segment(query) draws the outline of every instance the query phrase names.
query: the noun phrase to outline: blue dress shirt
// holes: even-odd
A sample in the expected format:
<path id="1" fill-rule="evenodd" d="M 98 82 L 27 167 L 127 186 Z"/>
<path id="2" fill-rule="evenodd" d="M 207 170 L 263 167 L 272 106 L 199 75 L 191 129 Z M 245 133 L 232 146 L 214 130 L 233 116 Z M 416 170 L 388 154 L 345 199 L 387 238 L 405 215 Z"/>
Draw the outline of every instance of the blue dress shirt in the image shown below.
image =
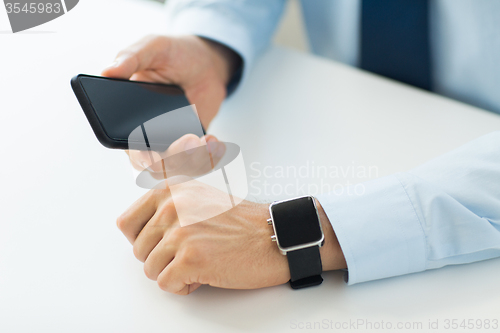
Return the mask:
<path id="1" fill-rule="evenodd" d="M 442 267 L 446 265 L 468 263 L 500 256 L 500 131 L 482 137 L 405 173 L 400 173 L 364 183 L 365 189 L 363 195 L 337 195 L 333 193 L 317 196 L 331 222 L 347 262 L 349 273 L 349 284 L 417 272 Z"/>
<path id="2" fill-rule="evenodd" d="M 433 66 L 434 89 L 437 93 L 463 101 L 495 112 L 500 113 L 500 66 L 498 61 L 500 54 L 500 0 L 431 0 L 430 7 L 431 55 Z M 255 59 L 269 44 L 270 40 L 284 9 L 285 0 L 167 0 L 167 9 L 171 32 L 182 34 L 195 34 L 216 40 L 228 46 L 240 54 L 244 61 L 246 73 L 251 67 Z M 360 0 L 301 0 L 303 14 L 311 48 L 313 53 L 355 66 L 360 62 L 358 58 L 360 11 Z"/>
<path id="3" fill-rule="evenodd" d="M 318 196 L 338 238 L 348 265 L 348 283 L 351 284 L 437 268 L 447 265 L 467 263 L 500 256 L 500 132 L 494 132 L 412 170 L 364 183 L 365 189 L 363 195 L 337 195 L 333 193 Z M 431 2 L 431 33 L 435 86 L 436 92 L 500 113 L 500 67 L 497 62 L 500 57 L 500 0 L 436 0 Z M 268 45 L 284 8 L 285 0 L 168 0 L 167 5 L 171 34 L 194 34 L 212 39 L 228 46 L 240 54 L 244 62 L 244 78 L 256 59 Z M 358 64 L 359 0 L 302 0 L 302 6 L 312 52 L 353 66 Z"/>

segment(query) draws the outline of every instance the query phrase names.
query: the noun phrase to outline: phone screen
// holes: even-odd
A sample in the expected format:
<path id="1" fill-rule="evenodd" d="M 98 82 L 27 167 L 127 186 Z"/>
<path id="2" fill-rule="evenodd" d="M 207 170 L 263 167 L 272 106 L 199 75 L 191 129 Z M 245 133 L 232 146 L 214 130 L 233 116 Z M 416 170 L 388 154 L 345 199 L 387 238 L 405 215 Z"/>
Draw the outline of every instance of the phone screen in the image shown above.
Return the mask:
<path id="1" fill-rule="evenodd" d="M 109 78 L 81 76 L 79 80 L 107 136 L 115 140 L 125 141 L 129 140 L 129 135 L 136 129 L 154 118 L 164 114 L 191 105 L 179 87 L 159 84 L 152 84 L 132 81 L 108 79 Z M 175 117 L 170 117 L 169 123 L 160 131 L 169 138 L 161 139 L 163 144 L 171 143 L 188 132 L 202 136 L 203 132 L 198 116 L 193 109 L 193 112 L 178 112 Z"/>

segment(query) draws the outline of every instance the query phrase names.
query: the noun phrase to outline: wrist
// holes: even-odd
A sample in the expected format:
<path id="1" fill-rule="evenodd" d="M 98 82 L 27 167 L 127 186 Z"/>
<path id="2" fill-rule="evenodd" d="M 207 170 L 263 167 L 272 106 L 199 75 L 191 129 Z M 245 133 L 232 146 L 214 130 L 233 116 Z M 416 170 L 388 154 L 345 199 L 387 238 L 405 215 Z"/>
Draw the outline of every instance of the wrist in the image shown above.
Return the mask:
<path id="1" fill-rule="evenodd" d="M 343 253 L 331 224 L 324 210 L 318 200 L 315 199 L 317 211 L 324 236 L 324 240 L 323 245 L 319 249 L 321 260 L 321 270 L 325 271 L 342 269 L 347 267 Z M 276 262 L 273 266 L 276 279 L 282 283 L 290 280 L 291 274 L 287 256 L 284 256 L 275 242 L 267 242 L 271 245 L 269 253 L 275 258 Z M 268 225 L 264 238 L 269 239 L 275 232 Z M 265 205 L 262 209 L 262 211 L 269 210 L 269 205 Z"/>
<path id="2" fill-rule="evenodd" d="M 241 58 L 238 54 L 228 47 L 222 44 L 212 40 L 199 37 L 208 47 L 212 56 L 212 57 L 216 71 L 220 76 L 220 78 L 225 86 L 229 83 L 235 72 L 241 65 Z"/>
<path id="3" fill-rule="evenodd" d="M 325 240 L 323 245 L 320 249 L 321 261 L 322 261 L 323 271 L 335 270 L 347 268 L 346 261 L 339 243 L 328 217 L 326 214 L 319 201 L 316 198 L 316 203 L 320 220 L 324 235 Z"/>

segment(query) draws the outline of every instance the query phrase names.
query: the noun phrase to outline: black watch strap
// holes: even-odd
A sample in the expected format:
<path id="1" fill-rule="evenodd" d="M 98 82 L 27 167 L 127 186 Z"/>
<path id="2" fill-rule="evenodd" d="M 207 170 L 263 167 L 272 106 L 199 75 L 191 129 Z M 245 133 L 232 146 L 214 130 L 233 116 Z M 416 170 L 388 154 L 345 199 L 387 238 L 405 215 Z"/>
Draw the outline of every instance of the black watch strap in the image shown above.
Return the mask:
<path id="1" fill-rule="evenodd" d="M 290 284 L 293 289 L 298 289 L 321 284 L 323 280 L 321 276 L 322 268 L 319 246 L 315 246 L 287 252 L 287 256 L 291 275 Z"/>

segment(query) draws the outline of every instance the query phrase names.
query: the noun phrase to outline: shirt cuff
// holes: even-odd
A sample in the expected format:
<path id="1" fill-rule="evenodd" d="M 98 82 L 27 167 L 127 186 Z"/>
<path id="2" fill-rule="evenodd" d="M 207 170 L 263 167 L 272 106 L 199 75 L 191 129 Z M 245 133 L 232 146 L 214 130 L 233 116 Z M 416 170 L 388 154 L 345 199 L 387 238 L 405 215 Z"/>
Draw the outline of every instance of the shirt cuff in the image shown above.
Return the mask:
<path id="1" fill-rule="evenodd" d="M 242 61 L 242 67 L 235 72 L 228 85 L 228 94 L 232 93 L 247 74 L 252 66 L 255 55 L 253 52 L 251 37 L 246 26 L 241 24 L 236 17 L 229 15 L 222 15 L 221 13 L 210 8 L 198 7 L 191 7 L 178 10 L 173 9 L 169 14 L 169 22 L 168 33 L 175 35 L 195 35 L 212 40 L 225 46 L 231 49 L 241 57 Z"/>
<path id="2" fill-rule="evenodd" d="M 404 184 L 410 181 L 411 175 L 403 173 L 402 173 L 343 188 L 342 193 L 332 193 L 321 195 L 317 197 L 330 221 L 340 244 L 347 263 L 346 282 L 350 285 L 357 283 L 411 273 L 425 270 L 426 262 L 426 246 L 425 235 L 417 215 L 405 189 Z"/>

